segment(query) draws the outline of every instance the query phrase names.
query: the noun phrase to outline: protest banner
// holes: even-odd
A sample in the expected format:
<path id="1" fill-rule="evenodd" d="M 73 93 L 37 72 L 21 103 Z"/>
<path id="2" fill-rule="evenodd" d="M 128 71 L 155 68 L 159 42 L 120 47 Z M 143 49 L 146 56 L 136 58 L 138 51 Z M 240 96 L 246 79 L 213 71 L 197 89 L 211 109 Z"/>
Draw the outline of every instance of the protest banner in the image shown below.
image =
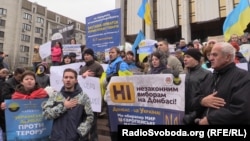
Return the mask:
<path id="1" fill-rule="evenodd" d="M 7 141 L 11 141 L 32 140 L 38 140 L 49 141 L 49 137 L 51 133 L 53 120 L 47 120 L 43 117 L 42 112 L 42 105 L 48 100 L 46 99 L 34 99 L 32 100 L 5 100 L 6 106 L 5 113 L 6 125 Z"/>
<path id="2" fill-rule="evenodd" d="M 80 75 L 77 77 L 78 81 L 78 82 L 82 89 L 89 97 L 91 102 L 92 110 L 95 112 L 101 112 L 101 101 L 102 99 L 100 85 L 100 79 L 95 77 L 88 77 L 84 78 Z M 82 62 L 80 63 L 76 63 L 60 66 L 52 66 L 50 70 L 51 76 L 50 74 L 50 79 L 51 87 L 57 91 L 60 91 L 63 85 L 63 80 L 62 82 L 63 76 L 63 71 L 67 68 L 71 68 L 77 70 L 78 73 L 80 70 L 80 66 L 84 66 L 86 64 Z"/>
<path id="3" fill-rule="evenodd" d="M 44 59 L 49 56 L 51 55 L 51 41 L 47 42 L 43 44 L 39 47 L 39 53 L 41 58 Z"/>
<path id="4" fill-rule="evenodd" d="M 182 124 L 182 119 L 184 115 L 185 97 L 185 74 L 180 74 L 178 79 L 174 78 L 173 74 L 156 74 L 152 75 L 147 75 L 143 76 L 139 75 L 120 77 L 112 77 L 105 95 L 106 100 L 108 105 L 108 109 L 109 117 L 113 117 L 110 121 L 110 131 L 117 131 L 117 125 L 158 125 L 156 124 L 165 125 L 178 125 Z"/>
<path id="5" fill-rule="evenodd" d="M 116 9 L 112 10 L 97 14 L 90 16 L 86 18 L 86 46 L 91 48 L 96 52 L 104 52 L 105 49 L 112 47 L 117 47 L 121 45 L 121 35 L 122 31 L 121 24 L 121 10 L 119 9 Z"/>
<path id="6" fill-rule="evenodd" d="M 64 44 L 62 45 L 63 47 L 63 55 L 67 55 L 72 52 L 75 53 L 76 53 L 76 58 L 77 60 L 81 60 L 82 58 L 81 48 L 81 44 Z"/>

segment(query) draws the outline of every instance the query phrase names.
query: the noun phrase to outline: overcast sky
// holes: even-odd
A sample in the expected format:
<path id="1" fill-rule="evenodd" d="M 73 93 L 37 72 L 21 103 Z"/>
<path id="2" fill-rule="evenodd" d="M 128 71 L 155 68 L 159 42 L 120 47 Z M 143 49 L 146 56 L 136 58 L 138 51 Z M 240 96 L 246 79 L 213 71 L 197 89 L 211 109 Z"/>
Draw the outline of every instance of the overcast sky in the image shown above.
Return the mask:
<path id="1" fill-rule="evenodd" d="M 86 19 L 85 20 L 86 17 L 94 15 L 100 13 L 115 9 L 115 0 L 28 0 L 32 2 L 36 2 L 40 5 L 47 7 L 49 10 L 57 13 L 64 16 L 69 17 L 80 22 L 81 22 L 85 23 Z"/>

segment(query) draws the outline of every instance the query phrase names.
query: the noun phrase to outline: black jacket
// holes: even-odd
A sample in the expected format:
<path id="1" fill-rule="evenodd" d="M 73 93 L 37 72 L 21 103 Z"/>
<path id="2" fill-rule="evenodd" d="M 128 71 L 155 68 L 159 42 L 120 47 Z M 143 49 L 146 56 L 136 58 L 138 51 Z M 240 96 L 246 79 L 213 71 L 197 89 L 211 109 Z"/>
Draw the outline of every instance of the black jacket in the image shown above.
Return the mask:
<path id="1" fill-rule="evenodd" d="M 206 81 L 203 88 L 205 94 L 209 95 L 214 90 L 218 92 L 217 96 L 224 99 L 226 103 L 225 106 L 220 108 L 221 109 L 207 108 L 204 112 L 204 116 L 206 116 L 208 120 L 209 124 L 213 125 L 224 124 L 250 124 L 250 93 L 249 95 L 250 89 L 250 73 L 235 66 L 235 63 L 232 63 L 220 70 L 214 71 L 214 78 Z M 196 102 L 197 105 L 201 102 Z M 203 98 L 201 97 L 200 97 L 199 101 Z"/>
<path id="2" fill-rule="evenodd" d="M 203 84 L 206 79 L 212 78 L 212 72 L 208 70 L 204 69 L 199 65 L 197 65 L 197 66 L 193 68 L 189 68 L 185 78 L 185 114 L 189 114 L 190 112 L 194 111 L 194 108 L 191 107 L 193 98 L 198 96 L 202 94 L 201 92 L 201 88 L 202 82 Z"/>

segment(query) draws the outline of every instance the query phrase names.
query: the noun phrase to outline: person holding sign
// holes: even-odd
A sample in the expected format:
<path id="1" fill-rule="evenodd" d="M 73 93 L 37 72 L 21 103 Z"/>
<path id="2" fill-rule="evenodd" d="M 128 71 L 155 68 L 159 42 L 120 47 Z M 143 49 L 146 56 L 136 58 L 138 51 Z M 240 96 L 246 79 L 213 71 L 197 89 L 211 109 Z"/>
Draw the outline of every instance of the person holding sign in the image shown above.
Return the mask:
<path id="1" fill-rule="evenodd" d="M 21 84 L 18 85 L 15 90 L 14 94 L 12 95 L 12 99 L 34 99 L 47 98 L 48 96 L 47 92 L 42 88 L 39 85 L 36 81 L 36 76 L 34 72 L 28 70 L 24 72 L 21 77 Z"/>
<path id="2" fill-rule="evenodd" d="M 22 74 L 26 71 L 25 70 L 24 68 L 16 68 L 14 72 L 14 76 L 13 76 L 6 81 L 5 80 L 1 86 L 1 102 L 0 100 L 1 104 L 0 117 L 0 126 L 1 126 L 4 133 L 5 135 L 6 130 L 5 117 L 5 113 L 4 111 L 6 107 L 6 105 L 4 101 L 6 99 L 11 99 L 12 95 L 15 91 L 16 86 L 20 84 Z"/>
<path id="3" fill-rule="evenodd" d="M 93 120 L 94 116 L 91 106 L 90 100 L 87 94 L 83 92 L 78 82 L 77 77 L 78 75 L 76 71 L 70 68 L 66 68 L 63 73 L 63 86 L 59 92 L 53 93 L 51 97 L 48 100 L 43 106 L 43 116 L 47 119 L 54 119 L 53 124 L 50 141 L 76 141 L 80 140 L 87 135 L 92 125 Z"/>
<path id="4" fill-rule="evenodd" d="M 102 74 L 104 71 L 103 67 L 100 64 L 100 63 L 94 60 L 94 51 L 92 49 L 88 48 L 88 50 L 87 48 L 83 54 L 83 55 L 86 65 L 82 67 L 79 73 L 84 78 L 89 77 L 87 76 L 94 77 L 100 78 Z M 94 112 L 94 120 L 91 128 L 89 133 L 89 141 L 98 141 L 97 127 L 97 123 L 98 113 L 96 112 Z M 87 139 L 88 137 L 88 136 L 86 137 Z"/>
<path id="5" fill-rule="evenodd" d="M 11 99 L 35 99 L 44 98 L 48 97 L 48 95 L 46 91 L 42 88 L 41 89 L 36 81 L 35 77 L 35 73 L 32 71 L 26 71 L 21 75 L 20 84 L 17 85 L 15 91 L 11 96 Z M 6 109 L 6 105 L 5 102 L 2 102 L 1 105 L 1 110 L 5 111 L 4 110 Z M 5 124 L 2 124 L 4 133 L 6 130 Z M 5 116 L 3 115 L 5 114 L 1 115 L 1 120 L 3 120 L 3 122 L 5 122 L 5 118 L 3 117 L 2 116 Z M 5 134 L 4 137 L 5 139 Z"/>
<path id="6" fill-rule="evenodd" d="M 61 43 L 57 41 L 55 45 L 51 48 L 51 54 L 52 66 L 59 66 L 61 62 L 62 58 L 62 52 L 63 54 L 62 50 L 62 46 Z"/>

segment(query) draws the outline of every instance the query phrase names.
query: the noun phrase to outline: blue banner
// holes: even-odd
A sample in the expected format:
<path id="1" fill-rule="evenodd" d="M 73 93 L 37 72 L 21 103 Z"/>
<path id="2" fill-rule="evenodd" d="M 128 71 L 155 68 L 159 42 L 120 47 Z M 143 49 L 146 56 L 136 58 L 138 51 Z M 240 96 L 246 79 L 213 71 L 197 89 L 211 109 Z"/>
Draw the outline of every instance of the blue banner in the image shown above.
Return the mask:
<path id="1" fill-rule="evenodd" d="M 121 45 L 121 15 L 120 17 L 121 12 L 120 9 L 117 9 L 109 11 L 103 13 L 97 14 L 86 18 L 86 45 L 88 48 L 92 48 L 95 52 L 104 52 L 106 48 L 116 47 L 120 45 Z"/>
<path id="2" fill-rule="evenodd" d="M 154 51 L 155 46 L 153 45 L 148 46 L 142 47 L 138 49 L 137 54 L 145 53 L 150 54 Z"/>
<path id="3" fill-rule="evenodd" d="M 33 100 L 5 100 L 6 106 L 5 112 L 6 126 L 7 140 L 10 141 L 19 141 L 23 140 L 28 141 L 49 141 L 49 136 L 51 132 L 52 128 L 52 120 L 45 120 L 42 114 L 42 105 L 48 100 L 46 99 L 35 99 Z"/>

